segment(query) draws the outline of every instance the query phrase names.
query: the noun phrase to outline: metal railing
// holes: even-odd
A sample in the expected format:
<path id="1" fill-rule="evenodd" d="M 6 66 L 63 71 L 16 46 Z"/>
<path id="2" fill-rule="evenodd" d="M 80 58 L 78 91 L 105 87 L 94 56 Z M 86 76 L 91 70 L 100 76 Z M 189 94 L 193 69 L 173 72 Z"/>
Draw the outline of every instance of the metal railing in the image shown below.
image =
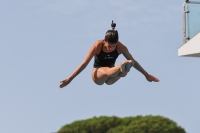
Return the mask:
<path id="1" fill-rule="evenodd" d="M 198 17 L 198 13 L 199 15 L 200 13 L 200 0 L 186 0 L 183 5 L 183 44 L 184 44 L 193 37 L 199 32 L 200 32 L 200 24 L 199 24 L 197 24 L 199 20 L 199 23 L 200 23 L 200 15 Z M 195 16 L 195 19 L 194 21 L 194 17 Z M 194 8 L 197 7 L 199 8 Z M 197 15 L 196 17 L 195 15 Z"/>

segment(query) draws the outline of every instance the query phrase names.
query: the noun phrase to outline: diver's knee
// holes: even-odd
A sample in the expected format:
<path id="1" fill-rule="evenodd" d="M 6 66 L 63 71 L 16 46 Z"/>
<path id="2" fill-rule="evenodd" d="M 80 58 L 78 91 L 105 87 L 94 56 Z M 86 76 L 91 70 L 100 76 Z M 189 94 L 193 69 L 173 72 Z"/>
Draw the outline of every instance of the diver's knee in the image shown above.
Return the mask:
<path id="1" fill-rule="evenodd" d="M 100 86 L 104 84 L 105 83 L 95 83 Z"/>
<path id="2" fill-rule="evenodd" d="M 115 83 L 117 81 L 115 80 L 110 79 L 105 82 L 107 85 L 111 85 Z"/>
<path id="3" fill-rule="evenodd" d="M 104 84 L 103 82 L 98 82 L 94 81 L 95 84 L 100 86 Z"/>
<path id="4" fill-rule="evenodd" d="M 104 82 L 108 85 L 112 85 L 113 83 L 108 81 Z"/>

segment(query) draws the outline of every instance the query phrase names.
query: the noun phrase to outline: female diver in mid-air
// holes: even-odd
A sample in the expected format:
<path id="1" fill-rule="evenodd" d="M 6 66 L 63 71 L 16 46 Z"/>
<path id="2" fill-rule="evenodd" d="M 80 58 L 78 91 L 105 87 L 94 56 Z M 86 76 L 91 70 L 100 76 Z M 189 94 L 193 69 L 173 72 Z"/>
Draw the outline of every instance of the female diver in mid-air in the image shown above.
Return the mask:
<path id="1" fill-rule="evenodd" d="M 131 67 L 133 67 L 142 73 L 146 78 L 149 82 L 159 82 L 159 79 L 147 73 L 140 65 L 132 56 L 126 46 L 121 43 L 118 39 L 118 31 L 114 30 L 116 26 L 116 23 L 113 23 L 113 20 L 111 25 L 112 29 L 113 30 L 108 30 L 106 33 L 104 40 L 100 40 L 96 41 L 90 49 L 88 53 L 83 61 L 77 69 L 73 72 L 71 76 L 61 81 L 60 88 L 62 88 L 66 86 L 84 69 L 85 69 L 88 64 L 93 57 L 94 57 L 94 64 L 92 72 L 92 78 L 94 82 L 98 85 L 102 85 L 105 83 L 108 85 L 112 85 L 122 77 L 125 77 L 130 70 Z M 121 62 L 119 65 L 115 66 L 115 62 L 119 54 L 123 54 L 124 56 L 127 60 Z"/>

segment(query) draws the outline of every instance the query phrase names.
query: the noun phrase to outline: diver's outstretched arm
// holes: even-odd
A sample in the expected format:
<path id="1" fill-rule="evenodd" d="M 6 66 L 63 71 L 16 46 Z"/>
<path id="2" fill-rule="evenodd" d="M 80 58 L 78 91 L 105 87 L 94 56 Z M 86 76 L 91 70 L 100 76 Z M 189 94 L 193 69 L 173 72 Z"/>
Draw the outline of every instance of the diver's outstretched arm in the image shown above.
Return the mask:
<path id="1" fill-rule="evenodd" d="M 149 82 L 155 81 L 153 82 L 159 82 L 159 79 L 155 77 L 154 76 L 147 73 L 140 65 L 136 60 L 135 63 L 133 66 L 133 67 L 142 73 L 143 73 L 143 74 Z"/>
<path id="2" fill-rule="evenodd" d="M 69 84 L 80 72 L 86 68 L 87 64 L 83 64 L 83 62 L 73 73 L 71 76 L 65 79 L 60 82 L 61 84 L 60 83 L 60 88 L 62 88 Z"/>
<path id="3" fill-rule="evenodd" d="M 133 64 L 132 66 L 143 74 L 149 82 L 155 81 L 153 82 L 159 82 L 159 79 L 147 73 L 142 67 L 132 56 L 129 52 L 126 46 L 124 46 L 121 42 L 122 46 L 121 44 L 122 49 L 122 53 L 127 60 L 132 60 Z"/>
<path id="4" fill-rule="evenodd" d="M 84 70 L 89 63 L 92 58 L 95 54 L 96 46 L 96 42 L 90 49 L 86 56 L 84 60 L 77 68 L 72 74 L 72 75 L 65 79 L 60 82 L 61 84 L 60 83 L 60 88 L 62 88 L 69 84 L 76 76 Z"/>

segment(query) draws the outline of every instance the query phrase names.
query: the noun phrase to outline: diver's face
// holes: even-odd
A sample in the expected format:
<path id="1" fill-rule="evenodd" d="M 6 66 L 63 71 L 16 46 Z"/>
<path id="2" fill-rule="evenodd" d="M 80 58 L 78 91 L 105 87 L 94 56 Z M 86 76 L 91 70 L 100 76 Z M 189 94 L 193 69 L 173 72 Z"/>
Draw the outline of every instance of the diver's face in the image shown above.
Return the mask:
<path id="1" fill-rule="evenodd" d="M 111 52 L 115 50 L 117 45 L 117 43 L 113 43 L 105 42 L 105 46 L 108 51 Z"/>

